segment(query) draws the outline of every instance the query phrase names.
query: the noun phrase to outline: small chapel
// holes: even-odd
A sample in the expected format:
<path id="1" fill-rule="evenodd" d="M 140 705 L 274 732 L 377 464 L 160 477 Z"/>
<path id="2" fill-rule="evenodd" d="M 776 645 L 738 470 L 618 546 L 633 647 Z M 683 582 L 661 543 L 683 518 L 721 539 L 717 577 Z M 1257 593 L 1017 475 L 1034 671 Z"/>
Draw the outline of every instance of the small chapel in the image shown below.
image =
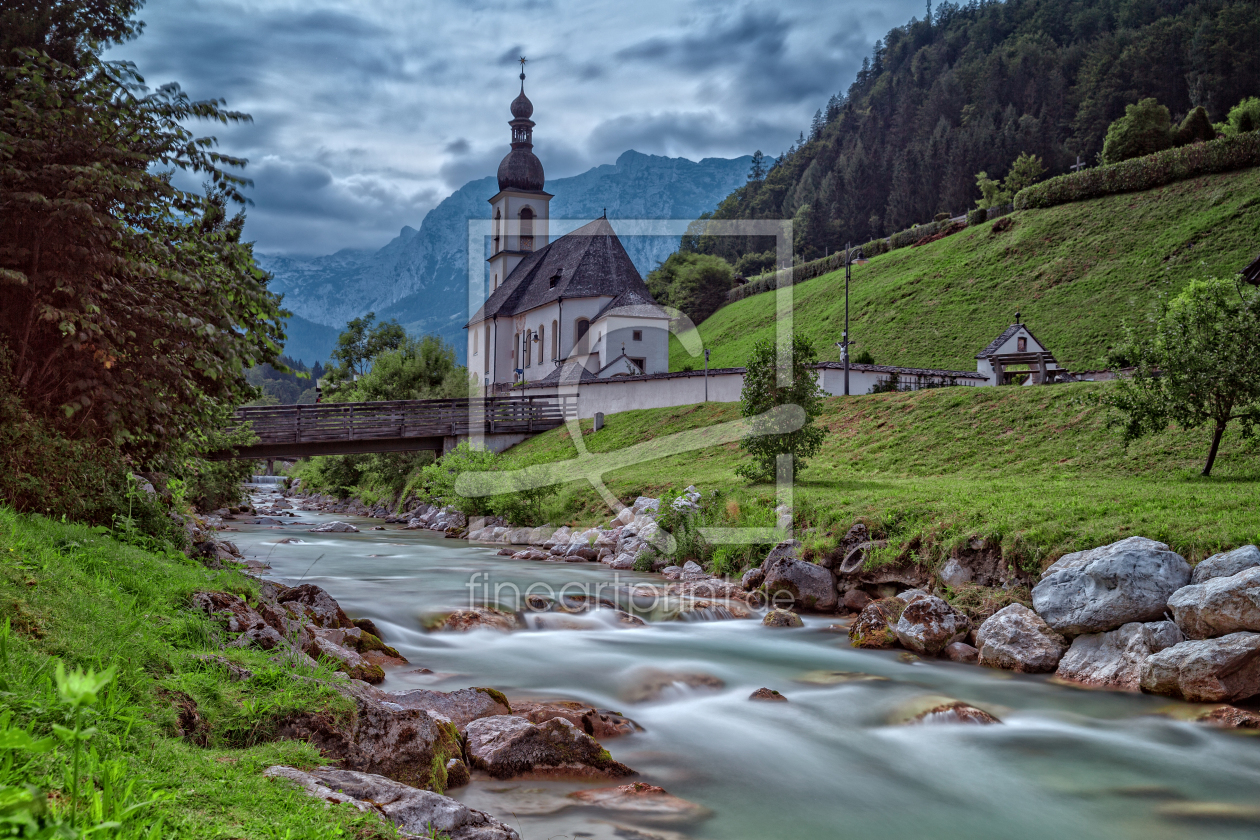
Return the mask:
<path id="1" fill-rule="evenodd" d="M 569 382 L 668 372 L 668 314 L 656 303 L 605 215 L 549 242 L 549 201 L 542 164 L 532 150 L 533 106 L 524 91 L 525 72 L 522 58 L 521 91 L 511 104 L 511 148 L 497 169 L 498 193 L 489 199 L 492 215 L 487 299 L 467 322 L 469 374 L 490 391 L 524 382 Z"/>

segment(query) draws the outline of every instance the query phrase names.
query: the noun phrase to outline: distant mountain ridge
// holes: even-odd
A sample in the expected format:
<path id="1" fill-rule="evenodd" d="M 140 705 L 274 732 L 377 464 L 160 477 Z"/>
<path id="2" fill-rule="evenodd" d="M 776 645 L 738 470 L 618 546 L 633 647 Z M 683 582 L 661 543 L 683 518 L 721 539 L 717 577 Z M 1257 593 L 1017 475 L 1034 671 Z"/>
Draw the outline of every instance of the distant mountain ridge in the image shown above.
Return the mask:
<path id="1" fill-rule="evenodd" d="M 418 229 L 404 227 L 398 236 L 379 250 L 344 249 L 328 256 L 304 257 L 258 254 L 259 266 L 273 274 L 272 289 L 285 295 L 284 305 L 303 320 L 335 327 L 371 310 L 381 319 L 396 318 L 413 333 L 436 333 L 454 344 L 462 361 L 465 349 L 462 329 L 468 315 L 468 219 L 490 219 L 488 199 L 498 191 L 494 176 L 468 182 L 427 214 Z M 614 164 L 599 166 L 579 175 L 546 182 L 553 196 L 550 218 L 574 222 L 563 228 L 552 225 L 553 238 L 606 212 L 616 229 L 618 219 L 693 219 L 710 210 L 746 180 L 751 156 L 732 159 L 707 158 L 699 161 L 642 154 L 631 150 L 622 154 Z M 639 271 L 644 275 L 678 247 L 679 237 L 625 236 L 622 241 Z"/>

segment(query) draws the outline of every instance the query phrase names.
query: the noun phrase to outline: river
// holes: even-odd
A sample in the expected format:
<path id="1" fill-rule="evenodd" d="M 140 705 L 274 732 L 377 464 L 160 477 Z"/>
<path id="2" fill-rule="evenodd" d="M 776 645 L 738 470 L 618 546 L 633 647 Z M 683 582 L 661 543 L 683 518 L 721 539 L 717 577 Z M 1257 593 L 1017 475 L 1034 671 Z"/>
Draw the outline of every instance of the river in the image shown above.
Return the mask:
<path id="1" fill-rule="evenodd" d="M 555 564 L 518 561 L 426 531 L 370 531 L 380 521 L 300 512 L 296 522 L 348 521 L 361 533 L 313 534 L 297 523 L 272 528 L 234 523 L 229 538 L 247 555 L 269 562 L 271 576 L 283 583 L 311 582 L 325 588 L 352 617 L 368 617 L 412 664 L 389 672 L 382 689 L 498 687 L 511 698 L 570 698 L 632 717 L 645 731 L 604 743 L 615 758 L 639 771 L 640 778 L 711 810 L 709 818 L 685 825 L 648 825 L 563 807 L 563 795 L 592 783 L 544 782 L 476 782 L 449 794 L 514 825 L 525 839 L 576 838 L 756 840 L 830 838 L 968 840 L 1239 838 L 1260 836 L 1260 818 L 1189 818 L 1168 813 L 1194 802 L 1227 803 L 1253 809 L 1260 800 L 1260 739 L 1172 719 L 1158 712 L 1179 705 L 1165 698 L 1071 688 L 1037 677 L 850 647 L 846 636 L 825 629 L 836 619 L 808 616 L 802 629 L 769 629 L 752 620 L 651 622 L 644 628 L 623 629 L 597 620 L 584 629 L 426 633 L 424 618 L 469 605 L 469 582 L 544 587 L 611 581 L 613 573 L 600 563 Z M 1002 725 L 893 725 L 898 710 L 928 695 L 943 695 L 976 705 L 1002 719 Z M 723 689 L 671 690 L 651 702 L 631 702 L 645 670 L 709 674 L 725 683 Z M 784 693 L 788 703 L 750 702 L 749 694 L 763 685 Z M 659 582 L 659 577 L 621 573 L 621 580 Z M 302 543 L 276 544 L 287 536 Z"/>

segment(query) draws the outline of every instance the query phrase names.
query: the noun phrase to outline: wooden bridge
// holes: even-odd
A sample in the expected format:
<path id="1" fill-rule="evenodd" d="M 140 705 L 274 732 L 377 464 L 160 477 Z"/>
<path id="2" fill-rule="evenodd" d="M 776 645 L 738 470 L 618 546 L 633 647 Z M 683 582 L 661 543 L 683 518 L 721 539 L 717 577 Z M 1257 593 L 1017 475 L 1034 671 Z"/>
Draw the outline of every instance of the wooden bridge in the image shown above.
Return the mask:
<path id="1" fill-rule="evenodd" d="M 260 440 L 253 445 L 208 453 L 210 460 L 285 458 L 320 455 L 429 450 L 441 453 L 472 434 L 525 436 L 561 426 L 567 417 L 577 417 L 577 396 L 555 396 L 335 403 L 240 408 L 235 415 L 235 426 L 248 424 Z"/>

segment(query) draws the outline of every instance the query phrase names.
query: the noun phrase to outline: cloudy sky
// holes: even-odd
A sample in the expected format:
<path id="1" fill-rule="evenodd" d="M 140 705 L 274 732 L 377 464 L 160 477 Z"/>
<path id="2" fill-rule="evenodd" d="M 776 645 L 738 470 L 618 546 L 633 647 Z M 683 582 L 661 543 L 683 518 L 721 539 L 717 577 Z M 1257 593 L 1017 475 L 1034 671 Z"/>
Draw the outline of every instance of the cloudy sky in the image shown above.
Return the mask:
<path id="1" fill-rule="evenodd" d="M 466 181 L 492 174 L 508 146 L 508 104 L 517 92 L 518 55 L 528 57 L 526 90 L 535 106 L 535 147 L 549 178 L 566 177 L 615 159 L 625 149 L 695 159 L 782 152 L 832 94 L 847 87 L 876 38 L 924 11 L 924 0 L 784 0 L 740 5 L 719 0 L 641 0 L 616 2 L 515 0 L 150 0 L 140 16 L 147 24 L 140 39 L 110 50 L 109 58 L 134 61 L 150 86 L 176 80 L 193 98 L 224 98 L 228 107 L 254 116 L 249 126 L 203 128 L 219 137 L 224 151 L 250 159 L 246 174 L 254 180 L 246 232 L 264 253 L 325 254 L 347 247 L 379 247 Z"/>

